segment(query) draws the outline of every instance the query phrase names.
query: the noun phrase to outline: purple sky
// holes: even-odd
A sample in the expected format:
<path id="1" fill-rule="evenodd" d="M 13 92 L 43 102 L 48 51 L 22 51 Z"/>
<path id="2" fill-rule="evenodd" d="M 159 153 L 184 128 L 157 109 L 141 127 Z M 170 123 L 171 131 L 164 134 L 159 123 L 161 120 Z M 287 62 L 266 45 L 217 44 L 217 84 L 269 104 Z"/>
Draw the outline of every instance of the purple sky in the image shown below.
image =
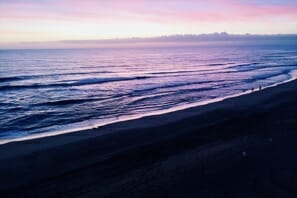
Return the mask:
<path id="1" fill-rule="evenodd" d="M 226 32 L 238 34 L 249 33 L 260 34 L 297 33 L 297 0 L 186 0 L 83 0 L 0 0 L 0 43 L 6 43 L 40 41 L 71 40 L 80 40 L 114 38 L 133 37 L 147 37 L 163 35 L 180 34 L 195 34 L 226 31 Z"/>

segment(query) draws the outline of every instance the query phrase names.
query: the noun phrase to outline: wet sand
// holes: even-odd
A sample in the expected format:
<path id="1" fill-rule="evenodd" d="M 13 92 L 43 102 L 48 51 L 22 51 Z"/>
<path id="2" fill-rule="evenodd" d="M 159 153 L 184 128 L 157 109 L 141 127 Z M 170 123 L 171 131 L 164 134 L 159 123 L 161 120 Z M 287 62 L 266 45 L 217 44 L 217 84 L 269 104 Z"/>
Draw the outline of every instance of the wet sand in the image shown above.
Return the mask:
<path id="1" fill-rule="evenodd" d="M 89 196 L 94 197 L 241 197 L 297 197 L 297 80 L 273 88 L 269 88 L 246 95 L 203 106 L 161 115 L 147 117 L 136 120 L 113 124 L 96 129 L 82 131 L 74 133 L 0 145 L 0 195 L 16 197 L 30 197 L 35 196 L 50 197 L 54 196 L 71 197 Z"/>

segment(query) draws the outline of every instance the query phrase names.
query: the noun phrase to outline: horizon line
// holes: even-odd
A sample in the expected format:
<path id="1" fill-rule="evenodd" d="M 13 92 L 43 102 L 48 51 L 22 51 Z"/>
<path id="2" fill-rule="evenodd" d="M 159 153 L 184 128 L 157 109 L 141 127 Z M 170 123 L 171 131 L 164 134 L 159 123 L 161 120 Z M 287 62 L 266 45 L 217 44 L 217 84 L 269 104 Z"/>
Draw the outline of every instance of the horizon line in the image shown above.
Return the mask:
<path id="1" fill-rule="evenodd" d="M 67 40 L 43 41 L 35 41 L 13 42 L 0 43 L 0 50 L 19 49 L 54 49 L 89 48 L 96 48 L 125 47 L 123 46 L 130 47 L 136 46 L 140 44 L 145 44 L 148 46 L 153 46 L 154 44 L 177 45 L 181 44 L 192 45 L 195 43 L 219 42 L 230 41 L 238 42 L 242 41 L 244 42 L 248 40 L 262 41 L 274 39 L 274 40 L 279 39 L 294 39 L 297 45 L 297 33 L 283 34 L 285 33 L 277 34 L 254 34 L 250 33 L 240 34 L 230 34 L 226 32 L 213 32 L 215 33 L 193 34 L 180 34 L 164 35 L 148 37 L 136 37 L 114 38 L 103 39 Z"/>
<path id="2" fill-rule="evenodd" d="M 42 41 L 32 41 L 12 42 L 7 42 L 7 44 L 10 43 L 18 43 L 22 44 L 37 43 L 47 43 L 68 42 L 74 42 L 95 41 L 124 41 L 137 40 L 137 39 L 141 40 L 152 39 L 169 38 L 180 37 L 180 38 L 189 36 L 192 38 L 198 37 L 207 36 L 214 38 L 220 36 L 221 38 L 224 37 L 253 37 L 260 37 L 287 36 L 297 36 L 297 32 L 295 33 L 285 33 L 265 34 L 257 34 L 249 33 L 237 34 L 225 32 L 214 32 L 212 33 L 191 34 L 174 34 L 154 36 L 141 36 L 121 37 L 108 38 L 88 39 L 75 39 L 67 40 L 63 39 L 63 40 Z"/>

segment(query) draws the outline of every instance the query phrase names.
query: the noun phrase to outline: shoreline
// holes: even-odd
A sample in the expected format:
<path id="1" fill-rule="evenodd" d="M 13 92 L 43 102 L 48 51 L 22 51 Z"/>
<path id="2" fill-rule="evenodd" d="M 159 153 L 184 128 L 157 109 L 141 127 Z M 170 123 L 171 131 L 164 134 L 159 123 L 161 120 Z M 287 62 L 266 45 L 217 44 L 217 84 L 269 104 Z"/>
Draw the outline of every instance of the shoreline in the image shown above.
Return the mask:
<path id="1" fill-rule="evenodd" d="M 13 142 L 26 141 L 36 139 L 62 135 L 65 134 L 81 132 L 91 130 L 99 129 L 99 128 L 124 122 L 127 122 L 153 116 L 157 116 L 176 112 L 207 105 L 223 101 L 227 99 L 234 98 L 254 93 L 254 92 L 261 91 L 265 89 L 275 87 L 284 84 L 288 83 L 297 79 L 297 70 L 291 70 L 291 78 L 282 82 L 275 83 L 268 86 L 262 87 L 262 90 L 255 89 L 255 91 L 248 90 L 243 92 L 226 96 L 198 102 L 193 103 L 179 106 L 168 109 L 151 112 L 144 113 L 140 115 L 128 116 L 124 116 L 112 121 L 101 122 L 97 124 L 94 123 L 93 126 L 88 126 L 63 130 L 46 132 L 42 133 L 32 134 L 26 136 L 14 138 L 0 139 L 0 146 L 9 143 Z"/>
<path id="2" fill-rule="evenodd" d="M 0 146 L 0 194 L 14 196 L 21 195 L 70 195 L 77 196 L 81 195 L 116 197 L 129 197 L 133 192 L 136 197 L 149 197 L 154 194 L 158 195 L 162 190 L 176 196 L 184 191 L 205 197 L 203 187 L 210 192 L 221 193 L 219 197 L 225 194 L 224 189 L 232 187 L 229 191 L 234 193 L 241 192 L 265 193 L 274 192 L 283 186 L 268 186 L 279 182 L 294 185 L 297 180 L 297 160 L 293 157 L 297 154 L 296 144 L 297 136 L 296 132 L 297 126 L 297 80 L 237 97 L 227 99 L 219 102 L 175 112 L 118 123 L 94 129 L 25 141 L 7 143 Z M 239 188 L 233 188 L 234 185 L 240 185 Z M 286 175 L 289 170 L 290 176 Z M 192 184 L 197 184 L 200 188 Z"/>

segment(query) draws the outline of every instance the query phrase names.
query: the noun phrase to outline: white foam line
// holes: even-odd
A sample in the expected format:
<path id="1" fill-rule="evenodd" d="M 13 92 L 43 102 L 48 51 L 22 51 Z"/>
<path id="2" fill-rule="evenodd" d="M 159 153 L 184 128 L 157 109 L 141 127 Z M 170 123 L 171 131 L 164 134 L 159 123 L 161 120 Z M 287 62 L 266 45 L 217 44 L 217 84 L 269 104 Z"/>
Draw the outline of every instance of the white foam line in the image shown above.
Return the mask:
<path id="1" fill-rule="evenodd" d="M 110 125 L 116 123 L 121 122 L 138 119 L 150 116 L 159 115 L 165 114 L 188 109 L 191 108 L 209 104 L 222 101 L 227 99 L 236 97 L 253 93 L 253 92 L 249 90 L 244 92 L 223 97 L 198 102 L 180 106 L 173 107 L 168 109 L 145 113 L 141 115 L 127 116 L 123 116 L 111 121 L 101 122 L 92 126 L 87 126 L 78 128 L 74 128 L 66 130 L 48 132 L 36 134 L 34 134 L 23 137 L 14 138 L 10 139 L 0 140 L 0 145 L 2 144 L 6 144 L 12 142 L 16 142 L 29 140 L 47 137 L 54 136 L 86 130 L 98 128 L 103 126 Z M 294 70 L 290 72 L 291 78 L 287 80 L 281 82 L 275 83 L 271 85 L 263 87 L 263 89 L 264 89 L 277 86 L 286 83 L 290 82 L 297 79 L 297 70 Z"/>

